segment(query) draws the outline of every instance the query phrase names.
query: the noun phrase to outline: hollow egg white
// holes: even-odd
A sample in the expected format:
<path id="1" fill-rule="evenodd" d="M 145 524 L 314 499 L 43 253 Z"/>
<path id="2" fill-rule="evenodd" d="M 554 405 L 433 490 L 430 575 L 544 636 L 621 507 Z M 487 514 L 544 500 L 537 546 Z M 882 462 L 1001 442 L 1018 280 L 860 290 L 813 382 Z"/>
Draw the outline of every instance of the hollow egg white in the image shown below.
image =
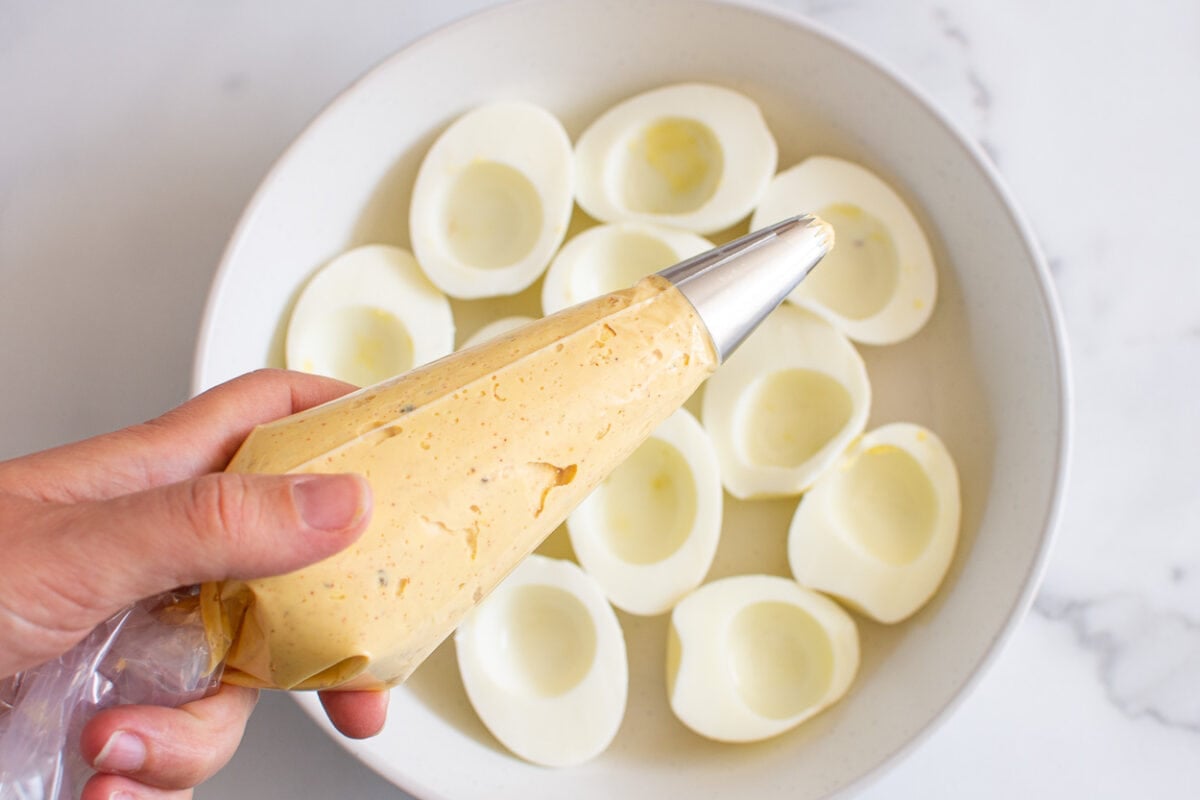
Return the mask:
<path id="1" fill-rule="evenodd" d="M 623 718 L 628 690 L 628 667 L 624 638 L 615 614 L 596 581 L 571 562 L 531 554 L 491 594 L 467 615 L 455 633 L 457 659 L 467 696 L 486 727 L 513 753 L 533 763 L 556 767 L 581 764 L 603 752 L 614 737 Z"/>
<path id="2" fill-rule="evenodd" d="M 788 579 L 766 575 L 741 575 L 710 582 L 683 599 L 672 612 L 667 647 L 667 689 L 670 706 L 677 718 L 696 733 L 717 741 L 748 742 L 775 736 L 807 720 L 841 698 L 849 688 L 859 667 L 859 636 L 853 619 L 835 602 Z"/>
<path id="3" fill-rule="evenodd" d="M 891 423 L 866 433 L 846 451 L 836 466 L 819 479 L 803 497 L 792 520 L 788 537 L 788 557 L 793 575 L 802 584 L 833 595 L 880 623 L 896 623 L 912 615 L 933 596 L 948 570 L 958 540 L 961 504 L 957 469 L 944 444 L 931 430 L 909 423 Z"/>
<path id="4" fill-rule="evenodd" d="M 929 319 L 937 298 L 937 273 L 928 240 L 910 208 L 894 189 L 862 165 L 829 156 L 813 156 L 773 178 L 752 218 L 751 228 L 765 226 L 799 213 L 814 213 L 832 225 L 837 236 L 834 248 L 787 299 L 825 316 L 852 340 L 871 345 L 891 344 L 913 336 Z"/>
<path id="5" fill-rule="evenodd" d="M 661 424 L 629 458 L 619 466 L 568 516 L 567 525 L 574 553 L 585 570 L 596 579 L 614 605 L 632 614 L 651 615 L 668 612 L 678 600 L 701 583 L 713 560 L 721 531 L 723 498 L 715 450 L 699 422 L 686 410 L 681 408 Z"/>
<path id="6" fill-rule="evenodd" d="M 549 314 L 592 298 L 631 286 L 644 277 L 712 248 L 713 243 L 693 233 L 642 222 L 623 222 L 596 226 L 585 230 L 568 241 L 551 262 L 543 282 L 542 301 L 543 313 Z"/>
<path id="7" fill-rule="evenodd" d="M 414 254 L 434 284 L 451 297 L 469 299 L 514 294 L 531 285 L 544 270 L 565 235 L 573 203 L 574 165 L 570 141 L 560 122 L 547 109 L 525 102 L 497 102 L 477 108 L 457 119 L 434 142 L 421 164 L 412 194 L 409 228 Z"/>
<path id="8" fill-rule="evenodd" d="M 386 245 L 366 245 L 345 252 L 318 271 L 302 290 L 290 317 L 286 334 L 285 359 L 287 368 L 333 377 L 360 386 L 371 385 L 441 357 L 453 351 L 454 323 L 448 299 L 430 282 L 408 250 Z"/>
<path id="9" fill-rule="evenodd" d="M 577 184 L 576 195 L 580 206 L 590 215 L 604 222 L 635 220 L 672 226 L 704 234 L 720 231 L 749 215 L 763 194 L 777 165 L 777 146 L 757 104 L 739 92 L 713 84 L 689 83 L 666 86 L 634 96 L 608 109 L 579 136 L 575 151 Z"/>
<path id="10" fill-rule="evenodd" d="M 864 428 L 869 412 L 871 393 L 864 362 L 851 343 L 825 320 L 804 309 L 786 304 L 775 310 L 706 383 L 702 405 L 702 421 L 714 442 L 726 490 L 739 499 L 794 495 L 805 491 Z"/>

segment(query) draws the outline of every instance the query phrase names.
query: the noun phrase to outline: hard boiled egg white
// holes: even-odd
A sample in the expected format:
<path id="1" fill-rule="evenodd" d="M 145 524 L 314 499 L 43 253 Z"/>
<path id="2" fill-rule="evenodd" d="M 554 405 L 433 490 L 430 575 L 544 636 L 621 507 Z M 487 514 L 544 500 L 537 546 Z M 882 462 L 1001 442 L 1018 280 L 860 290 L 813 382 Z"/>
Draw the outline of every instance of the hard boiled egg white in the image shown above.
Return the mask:
<path id="1" fill-rule="evenodd" d="M 333 377 L 360 386 L 372 385 L 443 356 L 453 351 L 454 324 L 448 300 L 426 277 L 411 254 L 400 248 L 382 245 L 367 245 L 348 251 L 321 269 L 306 285 L 296 303 L 287 328 L 285 354 L 287 368 Z"/>
<path id="2" fill-rule="evenodd" d="M 604 222 L 639 220 L 678 227 L 704 234 L 721 230 L 748 216 L 763 194 L 777 165 L 777 147 L 757 105 L 743 94 L 718 86 L 692 83 L 667 86 L 637 95 L 609 109 L 590 125 L 579 138 L 575 153 L 578 203 L 588 214 Z"/>
<path id="3" fill-rule="evenodd" d="M 624 639 L 616 616 L 597 583 L 573 563 L 532 554 L 462 621 L 455 635 L 458 663 L 466 692 L 480 718 L 497 739 L 518 756 L 549 767 L 581 764 L 602 752 L 615 736 L 624 714 L 628 685 L 628 669 Z"/>
<path id="4" fill-rule="evenodd" d="M 682 408 L 673 414 L 568 517 L 567 524 L 573 549 L 582 567 L 597 580 L 614 605 L 633 614 L 652 615 L 669 611 L 680 598 L 700 584 L 712 563 L 720 535 L 723 499 L 715 452 L 705 431 L 690 413 Z"/>
<path id="5" fill-rule="evenodd" d="M 432 281 L 448 295 L 465 299 L 514 294 L 531 285 L 543 271 L 563 239 L 573 204 L 574 170 L 570 142 L 560 122 L 546 110 L 528 103 L 504 102 L 479 107 L 456 120 L 433 144 L 421 165 L 413 191 L 410 214 L 410 234 L 415 256 Z"/>
<path id="6" fill-rule="evenodd" d="M 762 227 L 799 213 L 815 213 L 835 227 L 836 246 L 788 299 L 825 315 L 852 340 L 874 345 L 892 344 L 914 335 L 928 320 L 937 299 L 937 273 L 927 238 L 908 206 L 892 188 L 863 166 L 837 158 L 817 155 L 774 177 L 753 217 L 752 228 Z"/>
<path id="7" fill-rule="evenodd" d="M 631 286 L 642 278 L 712 248 L 713 243 L 693 233 L 641 222 L 625 222 L 597 226 L 584 231 L 566 243 L 548 268 L 543 286 L 542 299 L 543 312 L 547 315 L 589 299 Z"/>
<path id="8" fill-rule="evenodd" d="M 466 340 L 460 349 L 464 349 L 488 341 L 525 325 L 536 320 L 532 317 L 520 316 L 512 316 L 495 320 L 485 325 Z"/>
<path id="9" fill-rule="evenodd" d="M 957 542 L 960 522 L 959 484 L 955 465 L 940 439 L 928 429 L 908 423 L 893 423 L 868 432 L 846 452 L 836 467 L 817 481 L 798 506 L 789 530 L 788 555 L 792 571 L 799 583 L 832 594 L 879 622 L 894 623 L 909 617 L 930 599 L 946 574 Z"/>
<path id="10" fill-rule="evenodd" d="M 870 387 L 862 359 L 849 341 L 826 321 L 804 309 L 786 303 L 771 314 L 705 385 L 702 408 L 702 422 L 714 441 L 724 485 L 729 492 L 740 499 L 800 494 L 809 486 L 865 427 L 870 405 Z"/>
<path id="11" fill-rule="evenodd" d="M 667 654 L 667 688 L 671 710 L 687 727 L 707 738 L 731 742 L 755 741 L 782 733 L 823 710 L 845 695 L 859 667 L 859 637 L 852 618 L 833 601 L 786 578 L 763 575 L 729 577 L 707 584 L 682 600 L 672 612 Z"/>

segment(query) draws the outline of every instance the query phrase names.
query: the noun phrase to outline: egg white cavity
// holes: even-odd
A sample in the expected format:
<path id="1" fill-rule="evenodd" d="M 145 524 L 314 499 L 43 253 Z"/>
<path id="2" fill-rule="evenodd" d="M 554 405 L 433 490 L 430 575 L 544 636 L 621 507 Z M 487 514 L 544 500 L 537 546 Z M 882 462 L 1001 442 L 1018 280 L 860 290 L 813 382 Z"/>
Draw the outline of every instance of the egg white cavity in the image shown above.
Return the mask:
<path id="1" fill-rule="evenodd" d="M 628 688 L 628 669 L 624 640 L 617 618 L 596 582 L 573 563 L 532 554 L 462 621 L 455 635 L 458 664 L 468 698 L 486 727 L 512 752 L 529 761 L 548 766 L 569 766 L 587 761 L 603 751 L 615 735 L 624 713 Z"/>
<path id="2" fill-rule="evenodd" d="M 912 336 L 927 322 L 937 301 L 937 273 L 929 243 L 910 208 L 888 184 L 860 165 L 837 158 L 816 155 L 779 174 L 772 181 L 752 219 L 752 228 L 768 225 L 798 213 L 816 213 L 835 228 L 836 244 L 832 250 L 788 299 L 824 315 L 852 340 L 877 345 L 894 343 Z"/>
<path id="3" fill-rule="evenodd" d="M 872 394 L 862 359 L 847 339 L 824 320 L 801 308 L 785 304 L 773 312 L 707 383 L 702 404 L 702 420 L 714 443 L 725 489 L 740 499 L 798 494 L 807 489 L 865 427 Z"/>
<path id="4" fill-rule="evenodd" d="M 465 349 L 491 340 L 525 325 L 535 321 L 533 317 L 519 316 L 511 316 L 495 320 L 485 325 L 478 330 L 464 342 L 460 349 Z"/>
<path id="5" fill-rule="evenodd" d="M 640 222 L 625 222 L 600 225 L 584 231 L 567 242 L 556 256 L 547 270 L 542 293 L 542 308 L 547 315 L 589 299 L 631 286 L 644 277 L 712 248 L 712 243 L 693 233 Z"/>
<path id="6" fill-rule="evenodd" d="M 531 285 L 543 271 L 564 237 L 573 202 L 574 166 L 570 142 L 560 122 L 546 110 L 528 103 L 504 102 L 482 106 L 460 117 L 437 139 L 422 162 L 413 191 L 410 215 L 410 236 L 416 258 L 431 280 L 447 294 L 464 299 L 514 294 Z"/>
<path id="7" fill-rule="evenodd" d="M 843 697 L 852 682 L 859 664 L 858 632 L 852 618 L 834 602 L 787 579 L 764 575 L 745 575 L 718 580 L 704 586 L 684 598 L 673 611 L 668 635 L 667 688 L 672 711 L 687 727 L 707 738 L 731 742 L 753 741 L 777 735 L 803 722 Z"/>
<path id="8" fill-rule="evenodd" d="M 645 92 L 608 109 L 583 132 L 576 145 L 577 201 L 588 214 L 604 222 L 635 220 L 659 223 L 702 233 L 713 233 L 729 226 L 751 213 L 764 192 L 777 164 L 777 146 L 757 105 L 746 96 L 726 88 L 705 84 L 677 84 Z"/>
<path id="9" fill-rule="evenodd" d="M 447 298 L 428 280 L 409 251 L 384 245 L 366 245 L 341 254 L 316 273 L 303 290 L 290 317 L 286 335 L 285 360 L 287 368 L 323 375 L 361 386 L 374 384 L 446 355 L 453 350 L 454 324 Z"/>
<path id="10" fill-rule="evenodd" d="M 721 528 L 723 499 L 715 451 L 704 430 L 690 413 L 681 408 L 661 424 L 650 437 L 585 499 L 566 521 L 572 546 L 581 565 L 595 578 L 615 606 L 633 614 L 651 615 L 665 612 L 702 581 L 715 555 Z"/>
<path id="11" fill-rule="evenodd" d="M 942 441 L 928 429 L 908 423 L 892 423 L 869 432 L 848 449 L 837 465 L 816 482 L 797 508 L 789 530 L 788 557 L 793 574 L 801 584 L 835 595 L 852 607 L 883 623 L 895 623 L 912 615 L 932 597 L 945 576 L 957 545 L 960 523 L 960 494 L 956 468 Z"/>

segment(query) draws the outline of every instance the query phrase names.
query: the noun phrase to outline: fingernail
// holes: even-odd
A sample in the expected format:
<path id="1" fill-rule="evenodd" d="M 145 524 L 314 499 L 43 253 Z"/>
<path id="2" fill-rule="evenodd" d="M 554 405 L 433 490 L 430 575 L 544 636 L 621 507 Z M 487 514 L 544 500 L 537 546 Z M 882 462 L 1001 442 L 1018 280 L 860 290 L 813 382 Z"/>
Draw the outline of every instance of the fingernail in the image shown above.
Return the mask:
<path id="1" fill-rule="evenodd" d="M 135 796 L 123 790 L 120 790 L 110 795 L 109 800 L 137 800 Z"/>
<path id="2" fill-rule="evenodd" d="M 307 525 L 315 529 L 331 531 L 344 529 L 356 523 L 365 512 L 367 500 L 364 481 L 352 475 L 308 476 L 293 484 L 295 502 L 301 516 Z"/>
<path id="3" fill-rule="evenodd" d="M 124 773 L 133 772 L 142 768 L 146 758 L 146 746 L 139 736 L 123 731 L 116 731 L 110 737 L 94 760 L 93 764 L 96 769 L 103 772 L 119 772 Z"/>

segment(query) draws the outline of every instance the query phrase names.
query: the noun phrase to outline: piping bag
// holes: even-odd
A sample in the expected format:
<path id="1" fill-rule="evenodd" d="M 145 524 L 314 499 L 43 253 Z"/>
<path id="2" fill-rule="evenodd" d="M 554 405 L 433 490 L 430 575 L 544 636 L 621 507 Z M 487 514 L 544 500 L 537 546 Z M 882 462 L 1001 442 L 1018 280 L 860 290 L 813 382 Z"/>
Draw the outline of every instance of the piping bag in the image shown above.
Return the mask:
<path id="1" fill-rule="evenodd" d="M 478 602 L 567 517 L 578 503 L 653 432 L 797 285 L 833 245 L 832 227 L 810 215 L 783 221 L 650 276 L 628 289 L 582 303 L 476 347 L 251 431 L 226 471 L 265 473 L 358 472 L 371 482 L 375 505 L 369 528 L 353 546 L 323 561 L 282 577 L 206 584 L 150 599 L 120 612 L 62 657 L 0 682 L 0 800 L 76 797 L 89 773 L 78 752 L 79 730 L 98 709 L 129 702 L 176 706 L 211 693 L 219 682 L 291 690 L 387 688 L 403 682 Z"/>

